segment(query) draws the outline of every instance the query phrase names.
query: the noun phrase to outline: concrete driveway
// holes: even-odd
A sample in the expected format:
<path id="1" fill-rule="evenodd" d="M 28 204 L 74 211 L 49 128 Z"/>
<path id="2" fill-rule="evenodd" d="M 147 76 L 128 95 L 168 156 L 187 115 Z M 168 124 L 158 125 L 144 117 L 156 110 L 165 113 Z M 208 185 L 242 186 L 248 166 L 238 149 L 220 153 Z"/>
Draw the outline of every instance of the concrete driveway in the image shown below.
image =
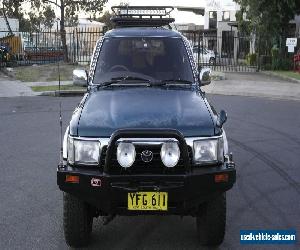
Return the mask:
<path id="1" fill-rule="evenodd" d="M 295 100 L 300 101 L 300 83 L 297 83 L 286 81 L 274 76 L 269 76 L 264 74 L 260 72 L 254 72 L 250 73 L 225 73 L 226 80 L 212 82 L 210 85 L 203 87 L 203 90 L 211 94 L 242 96 L 265 97 L 274 99 L 278 99 Z"/>

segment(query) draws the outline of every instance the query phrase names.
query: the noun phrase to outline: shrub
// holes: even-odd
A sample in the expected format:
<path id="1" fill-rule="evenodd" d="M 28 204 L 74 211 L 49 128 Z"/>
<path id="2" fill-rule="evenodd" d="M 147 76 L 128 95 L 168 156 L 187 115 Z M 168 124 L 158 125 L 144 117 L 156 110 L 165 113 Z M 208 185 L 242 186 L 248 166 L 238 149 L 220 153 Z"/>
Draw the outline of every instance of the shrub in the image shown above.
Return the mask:
<path id="1" fill-rule="evenodd" d="M 274 70 L 291 70 L 293 67 L 293 63 L 291 59 L 289 58 L 272 58 L 272 65 L 271 69 Z"/>
<path id="2" fill-rule="evenodd" d="M 271 50 L 271 53 L 272 59 L 277 59 L 279 56 L 279 49 L 277 47 L 273 46 Z"/>
<path id="3" fill-rule="evenodd" d="M 246 59 L 247 66 L 248 65 L 252 66 L 256 65 L 257 61 L 257 54 L 255 53 L 251 54 L 252 53 L 247 54 Z"/>
<path id="4" fill-rule="evenodd" d="M 280 50 L 276 47 L 274 47 L 271 49 L 272 61 L 272 65 L 271 69 L 274 70 L 291 70 L 293 67 L 293 62 L 291 58 L 285 57 L 281 57 L 279 51 Z"/>
<path id="5" fill-rule="evenodd" d="M 264 70 L 271 70 L 272 68 L 272 64 L 268 63 L 267 63 L 263 65 L 262 68 Z"/>

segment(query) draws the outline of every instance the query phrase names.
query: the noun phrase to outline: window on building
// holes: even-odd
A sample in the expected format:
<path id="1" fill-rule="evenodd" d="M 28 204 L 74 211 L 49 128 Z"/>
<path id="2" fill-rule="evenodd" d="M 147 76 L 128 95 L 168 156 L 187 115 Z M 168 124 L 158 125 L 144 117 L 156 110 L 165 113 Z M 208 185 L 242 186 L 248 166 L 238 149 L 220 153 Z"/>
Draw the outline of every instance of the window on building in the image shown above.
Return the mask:
<path id="1" fill-rule="evenodd" d="M 222 14 L 222 21 L 230 21 L 230 12 L 228 11 L 223 11 Z"/>
<path id="2" fill-rule="evenodd" d="M 209 29 L 216 29 L 217 27 L 217 11 L 210 11 L 209 14 Z"/>

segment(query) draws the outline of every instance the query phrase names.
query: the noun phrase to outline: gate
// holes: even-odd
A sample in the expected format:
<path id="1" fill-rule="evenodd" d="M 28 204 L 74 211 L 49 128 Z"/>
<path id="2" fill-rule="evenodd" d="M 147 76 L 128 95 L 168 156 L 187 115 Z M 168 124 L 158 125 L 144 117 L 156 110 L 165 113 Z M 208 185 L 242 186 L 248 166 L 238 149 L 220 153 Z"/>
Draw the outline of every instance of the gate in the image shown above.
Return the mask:
<path id="1" fill-rule="evenodd" d="M 69 59 L 74 63 L 86 64 L 90 63 L 91 57 L 96 44 L 99 38 L 103 36 L 104 35 L 103 31 L 97 28 L 93 28 L 77 29 L 77 28 L 72 31 L 68 33 L 67 40 L 68 45 L 69 43 Z"/>
<path id="2" fill-rule="evenodd" d="M 217 30 L 207 31 L 186 31 L 181 33 L 189 40 L 193 50 L 194 57 L 199 67 L 209 67 L 216 71 L 221 71 L 225 72 L 229 71 L 238 72 L 254 72 L 258 71 L 258 66 L 255 51 L 255 37 L 249 37 L 237 36 L 235 31 L 223 31 L 218 33 Z"/>

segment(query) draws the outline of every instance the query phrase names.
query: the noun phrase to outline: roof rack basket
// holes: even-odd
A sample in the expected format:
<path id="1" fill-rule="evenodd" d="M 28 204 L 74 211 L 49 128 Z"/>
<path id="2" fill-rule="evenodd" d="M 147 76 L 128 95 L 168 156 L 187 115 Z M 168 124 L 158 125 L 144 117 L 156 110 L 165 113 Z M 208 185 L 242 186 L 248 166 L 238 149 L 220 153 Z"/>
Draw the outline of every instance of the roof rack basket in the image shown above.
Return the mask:
<path id="1" fill-rule="evenodd" d="M 110 19 L 116 24 L 117 27 L 155 27 L 170 26 L 170 24 L 176 20 L 170 17 L 170 13 L 175 9 L 171 6 L 113 6 L 111 8 L 115 16 Z"/>

